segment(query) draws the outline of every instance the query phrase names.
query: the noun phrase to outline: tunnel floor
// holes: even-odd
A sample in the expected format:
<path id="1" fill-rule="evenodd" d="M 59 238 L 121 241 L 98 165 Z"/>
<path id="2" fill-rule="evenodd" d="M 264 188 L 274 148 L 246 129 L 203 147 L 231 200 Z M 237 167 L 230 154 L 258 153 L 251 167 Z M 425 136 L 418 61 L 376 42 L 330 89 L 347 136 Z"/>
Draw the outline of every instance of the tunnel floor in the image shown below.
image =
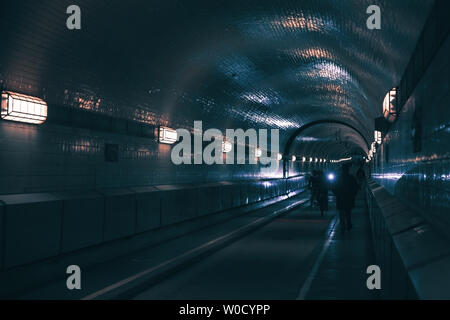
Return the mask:
<path id="1" fill-rule="evenodd" d="M 367 289 L 366 284 L 366 267 L 375 263 L 371 245 L 370 232 L 367 216 L 364 210 L 364 199 L 359 196 L 356 208 L 353 213 L 353 230 L 342 235 L 336 213 L 334 202 L 330 202 L 330 210 L 322 217 L 317 209 L 304 206 L 294 210 L 252 233 L 244 238 L 215 253 L 209 257 L 139 294 L 134 299 L 268 299 L 378 299 L 376 293 Z"/>
<path id="2" fill-rule="evenodd" d="M 150 286 L 143 280 L 138 283 L 137 289 L 131 289 L 132 294 L 127 294 L 126 299 L 183 300 L 221 300 L 260 299 L 264 300 L 293 299 L 319 300 L 326 299 L 378 299 L 377 293 L 366 288 L 366 281 L 369 276 L 366 272 L 367 267 L 375 263 L 369 223 L 362 194 L 358 195 L 356 205 L 352 215 L 353 227 L 351 231 L 342 234 L 335 206 L 334 197 L 330 196 L 329 210 L 322 218 L 318 208 L 309 208 L 309 193 L 303 193 L 295 197 L 231 220 L 228 225 L 235 230 L 259 217 L 265 217 L 280 208 L 285 208 L 297 202 L 302 204 L 250 232 L 246 233 L 237 240 L 203 257 L 189 263 L 182 264 L 178 270 L 162 277 Z M 84 288 L 78 292 L 66 290 L 65 281 L 57 281 L 22 295 L 20 299 L 78 299 L 95 296 L 113 286 L 126 282 L 128 278 L 199 245 L 209 243 L 223 232 L 225 224 L 205 229 L 156 247 L 100 264 L 84 272 Z M 108 299 L 100 295 L 99 299 Z"/>

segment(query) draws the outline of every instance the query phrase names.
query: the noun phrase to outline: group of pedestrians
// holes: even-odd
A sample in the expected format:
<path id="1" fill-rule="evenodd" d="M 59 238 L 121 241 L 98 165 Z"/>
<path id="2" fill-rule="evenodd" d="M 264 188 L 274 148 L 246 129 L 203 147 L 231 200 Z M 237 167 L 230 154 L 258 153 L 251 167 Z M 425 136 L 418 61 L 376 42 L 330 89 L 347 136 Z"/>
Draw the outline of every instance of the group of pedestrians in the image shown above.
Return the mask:
<path id="1" fill-rule="evenodd" d="M 317 205 L 320 208 L 321 216 L 328 210 L 328 193 L 330 189 L 336 197 L 336 207 L 339 213 L 340 222 L 342 231 L 348 231 L 352 229 L 351 212 L 355 205 L 355 199 L 359 189 L 362 188 L 366 180 L 363 164 L 361 164 L 356 174 L 356 179 L 350 172 L 351 163 L 347 163 L 342 166 L 340 171 L 337 175 L 334 180 L 330 181 L 326 177 L 324 172 L 320 170 L 313 170 L 312 174 L 309 179 L 309 186 L 311 191 L 310 204 L 311 208 Z"/>

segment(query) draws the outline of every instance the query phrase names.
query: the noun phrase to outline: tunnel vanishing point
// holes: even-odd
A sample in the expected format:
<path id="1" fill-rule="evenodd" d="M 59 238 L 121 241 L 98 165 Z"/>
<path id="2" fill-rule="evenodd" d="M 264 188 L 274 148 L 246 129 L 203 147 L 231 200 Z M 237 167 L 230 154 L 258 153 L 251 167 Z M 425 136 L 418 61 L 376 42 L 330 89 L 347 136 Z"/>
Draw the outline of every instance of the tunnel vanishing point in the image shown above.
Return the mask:
<path id="1" fill-rule="evenodd" d="M 0 142 L 0 299 L 58 299 L 231 300 L 416 299 L 450 299 L 450 38 L 450 1 L 440 0 L 339 0 L 144 1 L 68 0 L 55 1 L 3 0 L 0 6 L 0 81 L 1 97 Z M 339 203 L 352 192 L 341 166 L 345 165 L 356 181 L 350 213 Z"/>

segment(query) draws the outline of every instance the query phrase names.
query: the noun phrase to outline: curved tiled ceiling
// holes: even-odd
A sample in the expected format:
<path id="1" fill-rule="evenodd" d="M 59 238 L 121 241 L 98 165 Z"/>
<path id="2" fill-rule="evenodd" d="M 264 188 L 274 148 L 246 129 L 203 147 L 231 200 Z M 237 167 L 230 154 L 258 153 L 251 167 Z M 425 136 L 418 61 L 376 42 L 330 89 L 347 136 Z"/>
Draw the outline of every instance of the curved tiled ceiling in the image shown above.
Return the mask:
<path id="1" fill-rule="evenodd" d="M 194 120 L 203 120 L 204 127 L 227 128 L 278 128 L 282 131 L 281 144 L 285 143 L 296 130 L 309 122 L 324 119 L 339 120 L 357 128 L 367 140 L 372 141 L 373 119 L 380 114 L 381 104 L 387 90 L 398 84 L 432 4 L 432 0 L 391 0 L 375 1 L 381 9 L 381 30 L 369 30 L 366 26 L 366 9 L 373 1 L 341 0 L 276 1 L 272 0 L 234 1 L 88 1 L 76 1 L 82 12 L 82 30 L 69 32 L 65 25 L 67 6 L 73 3 L 65 1 L 16 1 L 4 6 L 0 23 L 2 42 L 7 44 L 0 54 L 0 80 L 10 89 L 45 96 L 50 104 L 82 108 L 157 125 L 162 124 L 174 127 L 192 127 Z M 346 154 L 366 148 L 362 138 L 350 129 L 338 124 L 323 124 L 310 129 L 296 140 L 292 150 L 308 152 Z M 349 141 L 328 146 L 337 131 Z M 306 142 L 305 137 L 311 137 L 319 140 Z"/>

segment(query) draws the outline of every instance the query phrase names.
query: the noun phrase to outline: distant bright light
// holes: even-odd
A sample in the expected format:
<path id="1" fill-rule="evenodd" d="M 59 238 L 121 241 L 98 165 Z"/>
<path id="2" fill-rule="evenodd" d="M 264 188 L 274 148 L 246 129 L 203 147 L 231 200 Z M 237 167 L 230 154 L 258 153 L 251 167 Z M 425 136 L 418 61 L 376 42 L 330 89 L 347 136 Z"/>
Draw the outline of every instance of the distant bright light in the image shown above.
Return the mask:
<path id="1" fill-rule="evenodd" d="M 292 162 L 295 162 L 296 160 L 296 156 L 294 155 L 292 155 Z"/>
<path id="2" fill-rule="evenodd" d="M 333 173 L 329 173 L 328 176 L 328 180 L 333 181 L 335 179 L 335 175 Z"/>
<path id="3" fill-rule="evenodd" d="M 306 162 L 306 157 L 302 157 L 302 162 Z"/>
<path id="4" fill-rule="evenodd" d="M 158 141 L 161 143 L 168 144 L 172 144 L 176 142 L 178 138 L 176 130 L 171 128 L 161 126 L 160 128 L 159 126 L 159 137 Z"/>
<path id="5" fill-rule="evenodd" d="M 45 101 L 39 98 L 25 95 L 8 91 L 2 91 L 1 100 L 1 119 L 36 124 L 41 124 L 46 121 L 47 115 L 47 105 Z"/>
<path id="6" fill-rule="evenodd" d="M 313 163 L 313 158 L 312 157 L 309 158 L 311 163 L 312 161 Z"/>
<path id="7" fill-rule="evenodd" d="M 222 152 L 226 153 L 231 151 L 232 148 L 233 150 L 233 146 L 230 141 L 225 140 L 223 141 L 222 142 Z"/>
<path id="8" fill-rule="evenodd" d="M 280 153 L 277 154 L 277 159 L 278 161 L 282 160 L 282 154 Z"/>
<path id="9" fill-rule="evenodd" d="M 379 131 L 374 131 L 374 139 L 377 144 L 381 144 L 382 142 L 382 133 Z"/>
<path id="10" fill-rule="evenodd" d="M 225 141 L 222 142 L 222 152 L 227 153 L 231 151 L 232 150 L 232 146 L 231 142 L 225 140 Z"/>
<path id="11" fill-rule="evenodd" d="M 372 142 L 371 147 L 372 154 L 375 154 L 377 150 L 376 149 L 376 142 Z"/>
<path id="12" fill-rule="evenodd" d="M 261 157 L 262 153 L 262 150 L 260 148 L 256 148 L 255 151 L 255 157 Z"/>
<path id="13" fill-rule="evenodd" d="M 318 158 L 315 158 L 315 162 L 318 162 Z"/>

